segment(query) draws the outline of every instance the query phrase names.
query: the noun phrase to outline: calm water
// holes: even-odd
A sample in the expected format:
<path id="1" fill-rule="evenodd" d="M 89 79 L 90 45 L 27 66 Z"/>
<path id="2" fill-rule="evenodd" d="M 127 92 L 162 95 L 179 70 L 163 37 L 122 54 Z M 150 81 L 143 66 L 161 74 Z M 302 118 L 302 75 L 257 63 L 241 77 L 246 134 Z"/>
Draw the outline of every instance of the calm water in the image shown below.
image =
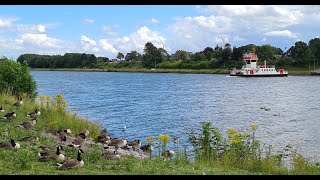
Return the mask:
<path id="1" fill-rule="evenodd" d="M 187 140 L 186 133 L 188 129 L 200 127 L 200 122 L 209 121 L 223 132 L 230 128 L 238 130 L 248 130 L 251 124 L 258 124 L 257 135 L 263 143 L 275 145 L 281 150 L 285 145 L 290 144 L 297 146 L 298 151 L 310 158 L 320 160 L 320 114 L 320 77 L 310 76 L 300 76 L 253 78 L 230 77 L 226 75 L 200 74 L 132 73 L 102 72 L 76 72 L 32 71 L 31 73 L 36 81 L 39 94 L 54 96 L 60 92 L 67 101 L 69 110 L 73 111 L 80 115 L 101 123 L 113 137 L 123 137 L 129 140 L 137 139 L 144 140 L 147 136 L 152 135 L 156 137 L 160 134 L 180 137 L 180 144 L 186 144 Z M 264 106 L 269 108 L 270 112 L 259 108 Z M 125 125 L 127 130 L 122 130 Z"/>

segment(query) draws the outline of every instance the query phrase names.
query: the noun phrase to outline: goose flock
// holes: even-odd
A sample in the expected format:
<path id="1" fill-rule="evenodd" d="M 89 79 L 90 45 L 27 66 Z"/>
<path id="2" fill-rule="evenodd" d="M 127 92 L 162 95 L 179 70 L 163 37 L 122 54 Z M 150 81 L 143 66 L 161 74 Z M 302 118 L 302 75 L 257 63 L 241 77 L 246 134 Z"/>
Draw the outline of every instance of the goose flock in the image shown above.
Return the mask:
<path id="1" fill-rule="evenodd" d="M 129 142 L 123 138 L 111 138 L 106 129 L 103 129 L 98 137 L 94 140 L 88 139 L 89 131 L 85 130 L 77 134 L 73 135 L 71 129 L 66 128 L 53 132 L 47 133 L 46 136 L 51 135 L 56 141 L 57 145 L 53 147 L 43 145 L 39 146 L 39 150 L 38 154 L 40 162 L 53 160 L 60 161 L 57 165 L 59 170 L 72 169 L 80 168 L 84 166 L 84 162 L 81 156 L 81 154 L 85 152 L 86 147 L 93 144 L 93 143 L 101 145 L 103 153 L 100 155 L 107 159 L 114 160 L 118 160 L 125 156 L 131 156 L 139 158 L 148 158 L 154 150 L 153 146 L 149 145 L 149 144 L 141 146 L 140 140 L 134 140 Z M 38 108 L 31 112 L 27 113 L 26 116 L 31 119 L 15 126 L 27 130 L 32 130 L 37 124 L 37 119 L 42 115 Z M 16 150 L 20 149 L 20 144 L 13 139 L 10 139 L 10 134 L 8 128 L 4 128 L 1 134 L 5 139 L 9 139 L 9 141 L 0 142 L 0 149 L 12 150 Z M 0 117 L 2 116 L 3 121 L 12 122 L 17 118 L 17 114 L 13 111 L 8 113 L 3 106 L 0 106 Z M 77 159 L 68 159 L 63 153 L 64 148 L 77 148 Z M 40 140 L 38 136 L 27 136 L 17 140 L 20 141 L 30 142 L 34 143 Z M 19 110 L 24 105 L 21 95 L 16 102 L 11 105 L 19 112 Z M 162 153 L 163 158 L 172 158 L 175 154 L 173 150 L 169 150 Z M 10 105 L 10 101 L 6 100 L 5 103 Z"/>

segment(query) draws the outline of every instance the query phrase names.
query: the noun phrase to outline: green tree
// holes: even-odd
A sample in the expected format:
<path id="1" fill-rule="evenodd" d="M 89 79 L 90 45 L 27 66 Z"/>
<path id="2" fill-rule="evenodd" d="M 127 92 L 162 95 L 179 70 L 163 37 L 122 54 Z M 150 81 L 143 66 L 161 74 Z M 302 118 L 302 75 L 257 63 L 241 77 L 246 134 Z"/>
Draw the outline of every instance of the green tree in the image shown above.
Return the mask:
<path id="1" fill-rule="evenodd" d="M 205 55 L 207 60 L 211 60 L 211 59 L 213 56 L 213 52 L 214 52 L 213 48 L 209 47 L 206 47 L 203 51 L 203 52 Z"/>
<path id="2" fill-rule="evenodd" d="M 293 60 L 294 65 L 299 66 L 306 66 L 304 67 L 310 66 L 310 63 L 313 62 L 314 56 L 312 53 L 311 49 L 307 46 L 307 44 L 301 41 L 297 41 L 299 42 L 296 42 L 294 47 L 293 47 L 291 52 Z"/>
<path id="3" fill-rule="evenodd" d="M 192 61 L 205 61 L 206 59 L 206 57 L 204 53 L 203 52 L 202 50 L 201 52 L 197 52 L 191 57 Z"/>
<path id="4" fill-rule="evenodd" d="M 9 89 L 15 94 L 18 95 L 25 93 L 31 96 L 31 97 L 35 97 L 37 95 L 36 88 L 36 83 L 33 78 L 30 74 L 30 69 L 27 65 L 26 63 L 20 64 L 20 63 L 13 60 L 4 59 L 0 59 L 0 91 L 3 91 Z"/>
<path id="5" fill-rule="evenodd" d="M 313 38 L 315 39 L 311 39 L 308 44 L 313 55 L 315 59 L 314 59 L 316 63 L 317 67 L 320 60 L 320 38 Z"/>
<path id="6" fill-rule="evenodd" d="M 143 59 L 143 63 L 144 67 L 149 68 L 156 68 L 156 64 L 159 63 L 161 63 L 163 60 L 162 52 L 157 48 L 150 42 L 147 42 L 145 45 Z"/>
<path id="7" fill-rule="evenodd" d="M 121 59 L 125 58 L 124 57 L 123 53 L 119 52 L 118 51 L 117 58 L 121 60 Z"/>

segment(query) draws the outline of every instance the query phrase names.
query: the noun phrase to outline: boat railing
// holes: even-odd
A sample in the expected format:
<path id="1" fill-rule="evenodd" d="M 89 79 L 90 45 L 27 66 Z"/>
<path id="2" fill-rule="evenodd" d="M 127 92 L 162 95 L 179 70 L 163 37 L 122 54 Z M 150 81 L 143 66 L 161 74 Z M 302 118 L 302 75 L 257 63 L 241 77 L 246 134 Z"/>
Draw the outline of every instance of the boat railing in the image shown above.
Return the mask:
<path id="1" fill-rule="evenodd" d="M 271 65 L 263 66 L 265 65 L 260 65 L 259 68 L 275 68 L 275 65 Z"/>

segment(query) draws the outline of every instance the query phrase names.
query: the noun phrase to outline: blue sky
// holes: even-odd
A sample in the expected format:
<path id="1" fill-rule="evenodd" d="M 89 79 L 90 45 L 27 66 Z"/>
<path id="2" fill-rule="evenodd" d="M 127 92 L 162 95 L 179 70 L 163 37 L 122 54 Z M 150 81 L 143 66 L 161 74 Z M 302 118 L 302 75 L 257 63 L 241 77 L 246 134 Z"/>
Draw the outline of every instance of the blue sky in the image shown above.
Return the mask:
<path id="1" fill-rule="evenodd" d="M 10 5 L 0 5 L 0 53 L 9 58 L 15 59 L 25 53 L 48 54 L 63 54 L 69 52 L 90 53 L 111 58 L 115 58 L 118 52 L 127 53 L 133 50 L 143 53 L 143 48 L 146 42 L 151 41 L 156 47 L 164 47 L 171 54 L 178 50 L 184 50 L 192 52 L 200 51 L 207 47 L 222 46 L 225 42 L 238 47 L 252 43 L 258 45 L 269 44 L 280 48 L 284 51 L 292 46 L 295 42 L 300 40 L 308 43 L 309 40 L 320 36 L 320 5 L 309 6 L 291 5 L 212 5 L 208 6 L 188 5 Z"/>

